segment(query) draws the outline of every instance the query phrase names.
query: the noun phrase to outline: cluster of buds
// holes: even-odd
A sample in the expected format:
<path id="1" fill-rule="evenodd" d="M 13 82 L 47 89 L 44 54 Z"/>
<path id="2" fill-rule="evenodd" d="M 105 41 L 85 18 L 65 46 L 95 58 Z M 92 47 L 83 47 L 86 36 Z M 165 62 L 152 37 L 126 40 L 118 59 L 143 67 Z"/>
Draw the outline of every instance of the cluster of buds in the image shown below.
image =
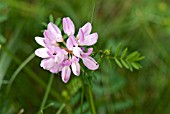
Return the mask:
<path id="1" fill-rule="evenodd" d="M 67 39 L 64 39 L 61 31 L 58 26 L 57 26 L 51 22 L 48 24 L 47 28 L 48 29 L 43 32 L 44 37 L 35 37 L 36 42 L 40 45 L 44 47 L 37 49 L 36 48 L 35 54 L 43 59 L 40 64 L 40 66 L 44 68 L 45 70 L 49 70 L 50 72 L 55 73 L 61 72 L 61 76 L 64 83 L 67 83 L 70 78 L 71 73 L 71 69 L 74 75 L 79 76 L 80 74 L 80 66 L 79 61 L 82 60 L 84 65 L 90 70 L 94 70 L 98 69 L 99 65 L 98 64 L 90 55 L 93 51 L 93 49 L 94 48 L 88 47 L 93 45 L 97 42 L 98 38 L 98 34 L 96 33 L 91 33 L 92 28 L 91 23 L 87 23 L 82 27 L 79 30 L 77 35 L 75 35 L 75 27 L 72 21 L 69 17 L 67 17 L 62 19 L 63 31 L 67 36 Z"/>

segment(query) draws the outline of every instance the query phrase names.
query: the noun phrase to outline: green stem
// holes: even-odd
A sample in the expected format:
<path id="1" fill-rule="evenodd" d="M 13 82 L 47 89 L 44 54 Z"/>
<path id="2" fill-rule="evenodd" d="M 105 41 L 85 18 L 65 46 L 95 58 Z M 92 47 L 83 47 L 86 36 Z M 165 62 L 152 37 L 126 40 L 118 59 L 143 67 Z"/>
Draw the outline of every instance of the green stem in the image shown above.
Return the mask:
<path id="1" fill-rule="evenodd" d="M 81 103 L 80 114 L 84 113 L 83 112 L 83 104 L 84 92 L 84 85 L 82 85 L 82 89 L 81 98 Z"/>
<path id="2" fill-rule="evenodd" d="M 61 114 L 61 113 L 65 106 L 64 102 L 56 113 L 57 114 Z"/>
<path id="3" fill-rule="evenodd" d="M 51 74 L 49 80 L 45 93 L 44 98 L 43 96 L 43 100 L 40 107 L 39 112 L 38 114 L 43 114 L 43 110 L 45 106 L 48 96 L 50 92 L 51 88 L 53 82 L 54 76 L 55 75 Z"/>
<path id="4" fill-rule="evenodd" d="M 91 16 L 91 24 L 92 24 L 94 16 L 96 5 L 96 0 L 94 0 L 93 8 Z"/>
<path id="5" fill-rule="evenodd" d="M 32 54 L 19 66 L 15 71 L 11 77 L 9 81 L 9 83 L 7 87 L 7 95 L 9 93 L 11 86 L 13 82 L 21 70 L 35 57 L 35 54 L 34 53 Z"/>
<path id="6" fill-rule="evenodd" d="M 89 85 L 88 88 L 89 98 L 91 110 L 92 114 L 96 114 L 96 111 L 94 101 L 92 89 Z"/>

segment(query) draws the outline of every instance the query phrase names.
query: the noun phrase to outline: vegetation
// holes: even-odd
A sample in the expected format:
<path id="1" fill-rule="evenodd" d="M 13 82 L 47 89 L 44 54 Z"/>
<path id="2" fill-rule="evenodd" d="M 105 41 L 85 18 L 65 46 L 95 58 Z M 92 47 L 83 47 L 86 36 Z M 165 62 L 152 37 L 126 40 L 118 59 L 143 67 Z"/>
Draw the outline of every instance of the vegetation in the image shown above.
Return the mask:
<path id="1" fill-rule="evenodd" d="M 90 114 L 91 112 L 99 114 L 158 114 L 169 114 L 170 110 L 170 69 L 170 50 L 169 46 L 170 40 L 170 9 L 168 0 L 95 0 L 39 0 L 1 0 L 0 3 L 0 114 L 33 114 L 40 113 L 49 114 Z M 95 51 L 92 56 L 99 62 L 100 66 L 99 70 L 92 72 L 85 68 L 83 68 L 79 77 L 72 75 L 70 81 L 66 84 L 62 82 L 60 74 L 51 75 L 51 73 L 42 69 L 39 65 L 41 58 L 35 57 L 34 52 L 39 46 L 35 41 L 35 36 L 42 36 L 42 30 L 46 29 L 46 24 L 49 20 L 58 23 L 60 17 L 70 17 L 78 28 L 85 24 L 87 21 L 92 22 L 93 27 L 92 31 L 97 31 L 99 35 L 99 39 L 97 43 L 94 47 Z"/>

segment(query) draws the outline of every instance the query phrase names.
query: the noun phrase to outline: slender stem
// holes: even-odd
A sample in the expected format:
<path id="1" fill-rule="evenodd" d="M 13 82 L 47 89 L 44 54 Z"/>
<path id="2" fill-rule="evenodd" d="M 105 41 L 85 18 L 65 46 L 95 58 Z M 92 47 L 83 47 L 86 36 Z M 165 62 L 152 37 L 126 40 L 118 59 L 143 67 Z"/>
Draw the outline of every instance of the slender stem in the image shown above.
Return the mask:
<path id="1" fill-rule="evenodd" d="M 35 57 L 35 54 L 34 53 L 32 54 L 19 66 L 15 71 L 11 77 L 9 81 L 9 83 L 7 87 L 7 95 L 9 93 L 11 86 L 13 82 L 21 70 Z"/>
<path id="2" fill-rule="evenodd" d="M 96 0 L 94 0 L 93 8 L 91 16 L 91 24 L 93 22 L 94 14 L 96 6 Z"/>
<path id="3" fill-rule="evenodd" d="M 95 103 L 94 102 L 92 89 L 90 85 L 86 85 L 86 87 L 84 81 L 83 83 L 83 79 L 82 77 L 82 81 L 84 89 L 85 94 L 87 99 L 89 103 L 90 109 L 91 107 L 91 112 L 92 114 L 96 114 Z M 81 68 L 82 72 L 83 72 L 84 76 L 86 75 L 84 70 L 85 69 Z"/>
<path id="4" fill-rule="evenodd" d="M 82 89 L 81 98 L 81 103 L 80 114 L 84 113 L 83 112 L 83 105 L 84 93 L 84 85 L 82 85 Z"/>
<path id="5" fill-rule="evenodd" d="M 92 89 L 89 85 L 88 87 L 89 97 L 91 109 L 92 114 L 96 114 L 96 111 L 94 101 Z"/>
<path id="6" fill-rule="evenodd" d="M 57 114 L 61 114 L 61 113 L 65 106 L 64 102 L 56 113 Z"/>
<path id="7" fill-rule="evenodd" d="M 43 114 L 43 110 L 45 106 L 48 96 L 50 92 L 53 81 L 54 77 L 52 73 L 49 78 L 49 81 L 46 89 L 45 94 L 43 98 L 43 100 L 40 107 L 39 112 L 39 114 Z"/>

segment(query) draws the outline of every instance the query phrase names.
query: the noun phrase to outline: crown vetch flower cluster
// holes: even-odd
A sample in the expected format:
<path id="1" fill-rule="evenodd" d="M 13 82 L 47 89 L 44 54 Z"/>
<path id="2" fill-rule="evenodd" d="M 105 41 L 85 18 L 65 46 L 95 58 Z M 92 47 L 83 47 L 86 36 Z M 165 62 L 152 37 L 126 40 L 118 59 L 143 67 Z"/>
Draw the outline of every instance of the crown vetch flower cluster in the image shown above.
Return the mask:
<path id="1" fill-rule="evenodd" d="M 36 42 L 43 47 L 36 50 L 35 53 L 37 56 L 43 58 L 43 59 L 40 64 L 40 66 L 47 70 L 48 70 L 53 73 L 57 73 L 61 71 L 61 75 L 62 79 L 66 84 L 70 78 L 71 72 L 71 68 L 74 75 L 79 76 L 80 74 L 80 66 L 79 62 L 81 58 L 83 62 L 83 63 L 87 68 L 91 70 L 97 70 L 99 66 L 98 63 L 90 56 L 91 52 L 92 54 L 93 48 L 86 47 L 86 49 L 85 50 L 85 46 L 91 46 L 95 44 L 97 42 L 98 38 L 98 34 L 96 33 L 91 33 L 92 28 L 91 23 L 87 23 L 82 27 L 79 30 L 77 35 L 75 37 L 75 27 L 72 21 L 69 17 L 65 17 L 67 18 L 63 18 L 62 22 L 63 26 L 63 30 L 64 32 L 68 37 L 65 41 L 62 35 L 62 33 L 58 26 L 57 26 L 51 22 L 48 25 L 47 30 L 44 31 L 44 38 L 40 37 L 35 37 Z"/>

